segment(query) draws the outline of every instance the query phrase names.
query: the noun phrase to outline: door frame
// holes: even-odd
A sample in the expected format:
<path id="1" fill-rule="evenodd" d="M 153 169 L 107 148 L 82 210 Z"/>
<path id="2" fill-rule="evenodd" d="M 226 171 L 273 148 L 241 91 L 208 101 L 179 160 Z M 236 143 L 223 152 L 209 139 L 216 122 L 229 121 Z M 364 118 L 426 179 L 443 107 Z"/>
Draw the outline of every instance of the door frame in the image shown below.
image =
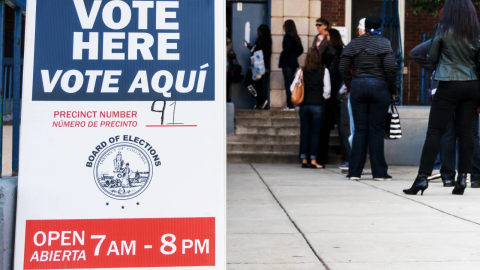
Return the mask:
<path id="1" fill-rule="evenodd" d="M 404 42 L 405 42 L 404 36 L 405 30 L 405 1 L 407 0 L 398 0 L 399 6 L 399 15 L 401 32 L 402 42 L 402 51 L 405 52 L 404 48 L 405 48 Z M 351 26 L 352 20 L 352 1 L 355 1 L 353 0 L 345 0 L 345 25 L 347 28 Z M 351 40 L 351 31 L 347 31 L 347 39 L 349 43 Z"/>

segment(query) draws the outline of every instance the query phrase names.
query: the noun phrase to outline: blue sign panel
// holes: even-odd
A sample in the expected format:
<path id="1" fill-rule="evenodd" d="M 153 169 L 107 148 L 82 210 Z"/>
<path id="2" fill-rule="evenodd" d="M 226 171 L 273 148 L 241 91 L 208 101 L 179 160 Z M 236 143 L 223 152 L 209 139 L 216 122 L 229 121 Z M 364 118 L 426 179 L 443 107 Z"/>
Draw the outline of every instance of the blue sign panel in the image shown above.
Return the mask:
<path id="1" fill-rule="evenodd" d="M 208 0 L 151 1 L 141 0 L 108 1 L 88 0 L 47 0 L 36 5 L 35 50 L 33 85 L 33 101 L 150 101 L 161 99 L 168 101 L 208 101 L 215 100 L 214 82 L 215 59 L 214 42 L 214 5 Z"/>

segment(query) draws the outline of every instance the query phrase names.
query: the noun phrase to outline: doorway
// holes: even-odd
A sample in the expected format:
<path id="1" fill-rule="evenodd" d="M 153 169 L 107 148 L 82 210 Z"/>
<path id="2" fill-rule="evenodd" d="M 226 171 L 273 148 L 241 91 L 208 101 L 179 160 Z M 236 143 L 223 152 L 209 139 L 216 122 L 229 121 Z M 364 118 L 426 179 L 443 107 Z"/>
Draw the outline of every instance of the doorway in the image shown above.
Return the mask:
<path id="1" fill-rule="evenodd" d="M 257 28 L 262 24 L 267 24 L 267 3 L 262 3 L 227 2 L 227 6 L 226 15 L 228 32 L 227 35 L 232 41 L 234 50 L 237 56 L 237 60 L 242 67 L 245 76 L 250 66 L 250 60 L 251 52 L 246 46 L 246 41 L 252 44 L 255 43 L 257 36 Z M 231 87 L 231 91 L 232 101 L 235 105 L 235 109 L 252 109 L 256 103 L 256 101 L 250 94 L 242 82 L 234 83 L 226 87 Z M 267 90 L 266 94 L 268 100 L 270 100 L 269 91 Z M 267 82 L 266 89 L 269 89 L 269 81 L 267 77 Z M 268 76 L 267 74 L 263 76 Z"/>

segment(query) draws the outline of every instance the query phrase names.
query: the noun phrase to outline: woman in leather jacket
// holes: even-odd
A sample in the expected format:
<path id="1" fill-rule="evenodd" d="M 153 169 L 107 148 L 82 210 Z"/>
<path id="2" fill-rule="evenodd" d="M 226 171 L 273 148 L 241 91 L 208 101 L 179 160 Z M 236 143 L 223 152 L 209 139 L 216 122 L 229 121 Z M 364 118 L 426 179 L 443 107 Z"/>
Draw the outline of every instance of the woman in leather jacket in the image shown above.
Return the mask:
<path id="1" fill-rule="evenodd" d="M 433 38 L 428 57 L 429 62 L 437 65 L 435 79 L 440 82 L 433 101 L 430 113 L 427 134 L 422 153 L 418 175 L 410 189 L 405 189 L 404 193 L 410 195 L 416 195 L 420 190 L 423 196 L 424 190 L 428 188 L 428 177 L 432 172 L 436 155 L 439 151 L 441 139 L 450 120 L 455 113 L 456 119 L 456 133 L 459 140 L 459 158 L 457 179 L 452 194 L 463 195 L 466 185 L 467 174 L 472 172 L 472 162 L 474 145 L 472 133 L 472 126 L 480 96 L 480 78 L 477 68 L 479 64 L 480 42 L 480 27 L 475 8 L 470 0 L 446 0 L 441 19 Z"/>

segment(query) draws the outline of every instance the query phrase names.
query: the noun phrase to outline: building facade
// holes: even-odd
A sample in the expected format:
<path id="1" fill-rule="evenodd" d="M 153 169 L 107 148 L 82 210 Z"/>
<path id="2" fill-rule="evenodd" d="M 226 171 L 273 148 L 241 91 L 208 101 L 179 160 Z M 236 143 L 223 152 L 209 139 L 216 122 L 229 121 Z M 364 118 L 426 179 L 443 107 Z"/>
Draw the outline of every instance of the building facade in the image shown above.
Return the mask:
<path id="1" fill-rule="evenodd" d="M 270 80 L 270 104 L 272 108 L 285 107 L 285 90 L 282 72 L 278 67 L 279 56 L 282 50 L 283 28 L 283 21 L 290 19 L 294 20 L 306 52 L 317 32 L 315 25 L 316 19 L 323 17 L 329 20 L 332 27 L 345 28 L 347 35 L 347 42 L 359 35 L 356 29 L 359 19 L 371 15 L 381 15 L 382 0 L 276 0 L 262 1 L 257 2 L 264 2 L 268 10 L 269 17 L 266 22 L 271 26 L 273 42 L 273 50 Z M 402 105 L 428 105 L 429 101 L 425 95 L 422 100 L 422 70 L 409 56 L 409 52 L 417 45 L 421 43 L 425 35 L 431 38 L 433 26 L 439 21 L 431 14 L 425 11 L 417 15 L 413 14 L 413 8 L 408 5 L 408 0 L 398 0 L 399 18 L 402 35 L 404 58 L 404 69 Z M 236 5 L 243 2 L 230 2 L 233 10 L 237 9 Z M 299 64 L 303 65 L 305 54 L 299 57 Z M 429 74 L 424 74 L 423 78 L 427 78 Z M 232 100 L 237 107 L 236 101 Z M 426 89 L 424 85 L 423 92 Z"/>

